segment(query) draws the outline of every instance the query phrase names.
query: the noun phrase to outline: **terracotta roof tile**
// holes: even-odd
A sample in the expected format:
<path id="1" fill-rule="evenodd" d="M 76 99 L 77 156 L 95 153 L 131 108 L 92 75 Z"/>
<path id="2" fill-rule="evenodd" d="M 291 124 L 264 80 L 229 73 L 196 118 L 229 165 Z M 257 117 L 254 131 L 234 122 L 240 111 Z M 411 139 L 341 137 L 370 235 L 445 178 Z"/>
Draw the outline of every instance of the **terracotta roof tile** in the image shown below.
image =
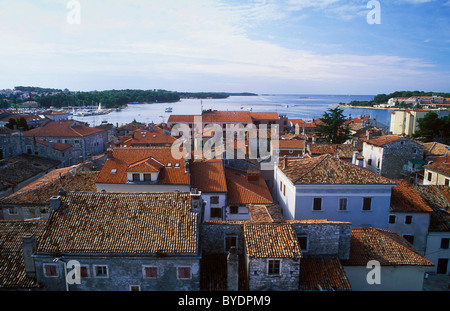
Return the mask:
<path id="1" fill-rule="evenodd" d="M 309 290 L 342 291 L 347 291 L 351 290 L 351 286 L 344 270 L 338 258 L 334 257 L 311 257 L 301 258 L 300 271 L 299 289 L 309 291 Z"/>
<path id="2" fill-rule="evenodd" d="M 350 256 L 349 261 L 344 261 L 344 265 L 355 266 L 366 266 L 370 260 L 377 260 L 383 266 L 415 265 L 424 266 L 432 266 L 433 264 L 416 250 L 413 245 L 407 241 L 398 234 L 388 230 L 366 227 L 368 228 L 353 228 L 351 237 Z"/>
<path id="3" fill-rule="evenodd" d="M 361 140 L 362 140 L 367 143 L 370 144 L 377 146 L 381 146 L 380 147 L 384 145 L 392 142 L 402 138 L 402 136 L 392 135 L 383 135 L 385 136 L 380 136 L 370 139 L 366 139 L 362 138 Z"/>
<path id="4" fill-rule="evenodd" d="M 431 170 L 440 174 L 446 175 L 446 176 L 450 177 L 450 163 L 446 162 L 441 162 L 443 163 L 435 163 L 423 166 L 425 167 L 426 169 Z"/>
<path id="5" fill-rule="evenodd" d="M 226 168 L 225 170 L 228 193 L 227 198 L 227 204 L 272 204 L 273 200 L 269 190 L 264 180 L 261 176 L 257 176 L 254 183 L 248 180 L 248 173 L 243 172 Z"/>
<path id="6" fill-rule="evenodd" d="M 96 192 L 95 180 L 99 172 L 77 172 L 74 176 L 73 171 L 74 167 L 66 167 L 68 168 L 57 169 L 47 174 L 16 192 L 5 198 L 0 201 L 1 204 L 48 204 L 49 199 L 53 196 L 58 194 L 61 185 L 65 191 L 85 191 Z"/>
<path id="7" fill-rule="evenodd" d="M 191 171 L 191 187 L 203 192 L 209 193 L 214 192 L 228 192 L 227 185 L 225 174 L 225 171 L 223 163 L 221 159 L 214 159 L 209 161 L 201 162 L 195 162 L 191 163 L 190 167 Z"/>
<path id="8" fill-rule="evenodd" d="M 391 180 L 376 174 L 368 170 L 342 160 L 327 154 L 318 157 L 298 159 L 296 158 L 288 158 L 280 159 L 278 166 L 281 171 L 295 184 L 381 184 L 392 185 L 396 183 Z"/>
<path id="9" fill-rule="evenodd" d="M 137 163 L 140 161 L 146 161 L 151 157 L 164 165 L 160 171 L 157 184 L 167 184 L 190 185 L 190 173 L 185 171 L 185 163 L 184 159 L 175 159 L 172 155 L 171 148 L 163 147 L 137 147 L 125 148 L 119 147 L 113 149 L 112 153 L 113 159 L 107 159 L 101 170 L 96 182 L 97 183 L 121 183 L 123 184 L 127 182 L 127 171 L 130 165 Z M 171 167 L 167 167 L 168 162 L 172 164 Z M 174 167 L 177 162 L 180 167 Z"/>
<path id="10" fill-rule="evenodd" d="M 37 251 L 45 253 L 59 252 L 64 253 L 123 253 L 140 254 L 175 253 L 198 254 L 198 214 L 191 212 L 191 197 L 189 193 L 136 193 L 132 194 L 122 193 L 69 193 L 61 197 L 62 203 L 58 210 L 51 213 L 46 230 L 39 244 Z"/>
<path id="11" fill-rule="evenodd" d="M 38 241 L 44 230 L 46 222 L 44 221 L 31 220 L 23 221 L 0 221 L 0 288 L 6 289 L 31 288 L 39 287 L 35 278 L 26 276 L 22 250 L 23 236 L 27 234 L 34 234 L 36 241 Z"/>
<path id="12" fill-rule="evenodd" d="M 422 212 L 429 213 L 433 211 L 432 209 L 419 194 L 415 190 L 412 185 L 405 181 L 400 181 L 396 187 L 392 188 L 391 197 L 391 212 Z"/>
<path id="13" fill-rule="evenodd" d="M 295 233 L 291 225 L 285 224 L 244 224 L 244 234 L 246 245 L 246 249 L 248 257 L 259 258 L 291 258 L 298 259 L 302 257 L 302 254 L 299 247 Z"/>
<path id="14" fill-rule="evenodd" d="M 426 202 L 433 210 L 433 212 L 430 217 L 430 221 L 429 232 L 450 232 L 450 187 L 441 185 L 442 186 L 430 186 L 414 185 L 414 188 L 421 196 Z"/>
<path id="15" fill-rule="evenodd" d="M 104 132 L 104 130 L 93 128 L 83 125 L 74 125 L 74 121 L 69 120 L 54 122 L 56 121 L 50 121 L 37 128 L 27 131 L 23 132 L 24 137 L 34 137 L 32 136 L 41 137 L 83 137 L 102 132 Z"/>

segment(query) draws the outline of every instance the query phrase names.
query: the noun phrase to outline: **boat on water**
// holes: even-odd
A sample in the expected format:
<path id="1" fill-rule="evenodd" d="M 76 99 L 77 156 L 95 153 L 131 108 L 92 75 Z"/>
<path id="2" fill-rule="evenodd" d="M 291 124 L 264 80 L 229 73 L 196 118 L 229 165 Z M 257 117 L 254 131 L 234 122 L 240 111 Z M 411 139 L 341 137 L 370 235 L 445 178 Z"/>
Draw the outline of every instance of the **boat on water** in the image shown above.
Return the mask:
<path id="1" fill-rule="evenodd" d="M 252 112 L 252 108 L 250 108 L 246 109 L 250 112 Z"/>
<path id="2" fill-rule="evenodd" d="M 166 114 L 168 112 L 172 112 L 172 108 L 171 107 L 167 107 L 165 110 Z"/>

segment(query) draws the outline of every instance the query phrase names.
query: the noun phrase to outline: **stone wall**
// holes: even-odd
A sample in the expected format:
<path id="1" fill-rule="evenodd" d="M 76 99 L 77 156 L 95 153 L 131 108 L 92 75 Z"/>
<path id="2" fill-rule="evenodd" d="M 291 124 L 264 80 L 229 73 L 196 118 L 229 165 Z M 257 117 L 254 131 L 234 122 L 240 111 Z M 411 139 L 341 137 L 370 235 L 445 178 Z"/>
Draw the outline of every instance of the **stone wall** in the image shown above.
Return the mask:
<path id="1" fill-rule="evenodd" d="M 271 259 L 265 258 L 248 258 L 248 275 L 249 289 L 250 291 L 271 290 L 294 291 L 299 289 L 299 279 L 300 261 L 299 259 L 283 258 L 275 259 L 280 261 L 280 271 L 279 275 L 270 275 L 268 272 L 268 264 Z"/>
<path id="2" fill-rule="evenodd" d="M 410 139 L 403 138 L 385 145 L 383 149 L 383 156 L 381 168 L 381 175 L 390 178 L 397 179 L 406 176 L 406 172 L 403 169 L 404 165 L 408 164 L 408 160 L 417 159 L 423 159 L 424 147 Z"/>
<path id="3" fill-rule="evenodd" d="M 244 254 L 244 242 L 243 225 L 236 221 L 234 224 L 228 224 L 221 222 L 223 223 L 203 223 L 201 226 L 200 239 L 202 247 L 202 251 L 208 253 L 228 253 L 225 249 L 225 238 L 228 236 L 232 236 L 237 237 L 237 246 L 236 250 L 239 255 Z"/>

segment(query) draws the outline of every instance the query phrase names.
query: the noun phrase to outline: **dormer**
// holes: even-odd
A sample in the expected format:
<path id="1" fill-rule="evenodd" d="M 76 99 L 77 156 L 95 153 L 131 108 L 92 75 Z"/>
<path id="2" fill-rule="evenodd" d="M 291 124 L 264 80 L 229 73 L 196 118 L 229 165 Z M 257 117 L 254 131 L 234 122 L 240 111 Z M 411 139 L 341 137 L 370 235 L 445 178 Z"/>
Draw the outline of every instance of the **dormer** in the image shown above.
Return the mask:
<path id="1" fill-rule="evenodd" d="M 127 183 L 155 183 L 157 182 L 160 171 L 164 166 L 163 164 L 152 157 L 139 161 L 128 166 L 127 171 Z"/>

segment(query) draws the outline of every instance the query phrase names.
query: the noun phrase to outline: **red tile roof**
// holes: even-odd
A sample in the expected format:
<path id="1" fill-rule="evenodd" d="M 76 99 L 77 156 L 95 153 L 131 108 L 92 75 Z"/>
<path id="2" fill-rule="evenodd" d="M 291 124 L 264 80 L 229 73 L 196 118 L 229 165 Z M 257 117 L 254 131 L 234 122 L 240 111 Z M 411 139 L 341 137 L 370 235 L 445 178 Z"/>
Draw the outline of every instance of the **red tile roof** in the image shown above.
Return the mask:
<path id="1" fill-rule="evenodd" d="M 260 176 L 257 177 L 255 182 L 248 181 L 248 173 L 243 172 L 226 168 L 225 171 L 228 192 L 227 199 L 227 204 L 272 204 L 273 200 L 269 190 L 263 178 Z"/>
<path id="2" fill-rule="evenodd" d="M 344 270 L 338 258 L 334 257 L 308 257 L 301 259 L 300 270 L 299 289 L 308 291 L 312 290 L 338 291 L 347 291 L 351 290 L 351 286 Z"/>
<path id="3" fill-rule="evenodd" d="M 433 211 L 433 210 L 425 201 L 414 189 L 412 185 L 405 181 L 400 181 L 396 187 L 392 188 L 391 197 L 391 212 L 408 212 L 429 213 Z"/>
<path id="4" fill-rule="evenodd" d="M 288 140 L 280 139 L 282 140 L 278 140 L 279 148 L 280 149 L 291 149 L 289 150 L 296 149 L 304 149 L 305 147 L 305 140 L 300 140 L 296 139 Z"/>
<path id="5" fill-rule="evenodd" d="M 251 258 L 291 258 L 298 259 L 302 257 L 301 251 L 297 241 L 296 235 L 291 225 L 285 224 L 244 224 L 243 228 L 246 245 L 247 256 Z"/>
<path id="6" fill-rule="evenodd" d="M 267 112 L 232 111 L 207 111 L 202 113 L 201 117 L 203 123 L 215 123 L 213 122 L 222 123 L 251 123 L 256 120 L 278 120 L 280 119 L 277 113 Z M 193 123 L 195 117 L 200 117 L 200 115 L 170 115 L 167 123 Z"/>
<path id="7" fill-rule="evenodd" d="M 0 220 L 0 239 L 1 243 L 0 252 L 0 288 L 5 289 L 29 289 L 39 287 L 35 278 L 26 276 L 23 257 L 22 244 L 24 235 L 29 234 L 33 234 L 37 242 L 43 233 L 46 223 L 45 221 L 30 220 L 24 221 L 4 221 Z"/>
<path id="8" fill-rule="evenodd" d="M 290 179 L 293 184 L 374 184 L 395 185 L 394 181 L 374 173 L 368 170 L 352 164 L 328 154 L 310 158 L 282 158 L 278 164 L 279 169 Z"/>
<path id="9" fill-rule="evenodd" d="M 134 146 L 157 145 L 166 145 L 171 146 L 176 140 L 176 138 L 169 134 L 165 134 L 162 129 L 159 128 L 154 126 L 153 130 L 139 129 L 135 130 L 132 137 L 123 141 L 121 145 Z"/>
<path id="10" fill-rule="evenodd" d="M 74 167 L 68 167 L 54 170 L 16 192 L 1 200 L 0 204 L 48 204 L 49 200 L 52 196 L 57 195 L 61 186 L 62 186 L 65 191 L 85 191 L 96 192 L 95 180 L 99 172 L 78 172 L 74 175 L 73 173 Z"/>
<path id="11" fill-rule="evenodd" d="M 214 159 L 209 161 L 201 162 L 192 162 L 190 166 L 191 174 L 191 187 L 205 193 L 224 192 L 228 192 L 224 166 L 224 165 L 221 159 Z"/>
<path id="12" fill-rule="evenodd" d="M 426 165 L 423 167 L 429 170 L 431 170 L 440 174 L 446 175 L 446 176 L 450 177 L 450 162 L 443 162 L 439 163 L 434 163 Z"/>
<path id="13" fill-rule="evenodd" d="M 61 205 L 58 210 L 52 211 L 46 229 L 36 251 L 44 253 L 90 253 L 115 254 L 119 253 L 138 254 L 155 254 L 159 253 L 168 254 L 183 254 L 197 255 L 199 247 L 198 240 L 198 214 L 191 212 L 191 205 L 192 199 L 189 193 L 136 193 L 132 194 L 124 193 L 69 193 L 61 197 Z"/>
<path id="14" fill-rule="evenodd" d="M 382 146 L 402 138 L 402 136 L 392 135 L 387 135 L 383 136 L 379 136 L 368 140 L 363 138 L 361 140 L 369 144 L 371 144 L 377 146 Z"/>
<path id="15" fill-rule="evenodd" d="M 24 132 L 23 135 L 26 137 L 34 137 L 32 136 L 41 137 L 83 137 L 102 132 L 104 132 L 104 130 L 93 128 L 83 125 L 75 125 L 74 121 L 69 120 L 54 122 L 56 121 L 50 121 L 40 127 Z"/>
<path id="16" fill-rule="evenodd" d="M 185 163 L 184 159 L 175 159 L 172 155 L 171 148 L 159 147 L 149 147 L 123 148 L 119 147 L 112 150 L 113 159 L 107 159 L 101 170 L 96 182 L 97 183 L 113 183 L 125 184 L 127 180 L 127 173 L 130 166 L 141 161 L 144 162 L 152 158 L 164 165 L 160 171 L 157 184 L 165 184 L 190 185 L 190 173 L 185 171 Z M 172 163 L 171 167 L 166 166 L 168 163 Z M 174 166 L 178 163 L 179 167 Z"/>
<path id="17" fill-rule="evenodd" d="M 383 266 L 397 266 L 406 265 L 431 266 L 434 264 L 428 260 L 407 241 L 398 234 L 388 230 L 366 227 L 368 228 L 353 228 L 351 237 L 350 256 L 349 260 L 343 265 L 358 266 L 366 266 L 369 261 L 376 260 Z"/>

